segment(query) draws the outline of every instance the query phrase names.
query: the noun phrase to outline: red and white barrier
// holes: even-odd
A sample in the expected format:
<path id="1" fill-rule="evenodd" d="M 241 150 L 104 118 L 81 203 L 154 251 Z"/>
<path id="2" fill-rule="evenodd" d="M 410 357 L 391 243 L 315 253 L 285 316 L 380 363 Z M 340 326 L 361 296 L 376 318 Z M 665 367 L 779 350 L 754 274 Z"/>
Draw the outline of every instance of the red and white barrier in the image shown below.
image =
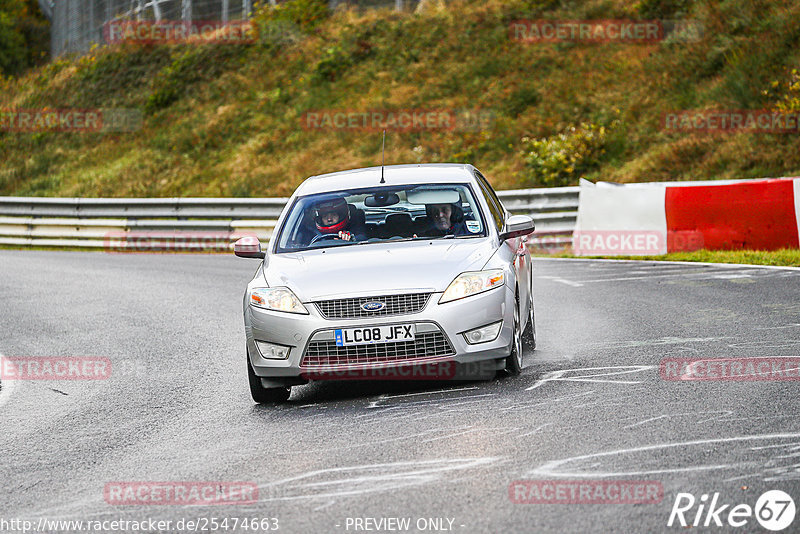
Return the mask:
<path id="1" fill-rule="evenodd" d="M 576 227 L 573 237 L 573 251 L 579 255 L 651 255 L 703 249 L 718 250 L 748 249 L 755 250 L 771 250 L 800 247 L 800 177 L 741 181 L 628 184 L 624 185 L 582 181 Z"/>
<path id="2" fill-rule="evenodd" d="M 800 240 L 800 178 L 794 178 L 793 181 L 793 190 L 795 213 L 797 224 L 798 240 Z"/>

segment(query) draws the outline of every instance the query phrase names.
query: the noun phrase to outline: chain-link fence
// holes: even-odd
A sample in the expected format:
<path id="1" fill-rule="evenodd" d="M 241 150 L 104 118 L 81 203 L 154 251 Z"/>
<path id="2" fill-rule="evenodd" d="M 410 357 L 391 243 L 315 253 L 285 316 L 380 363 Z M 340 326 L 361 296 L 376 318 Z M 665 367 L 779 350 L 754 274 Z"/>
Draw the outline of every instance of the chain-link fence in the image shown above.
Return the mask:
<path id="1" fill-rule="evenodd" d="M 103 30 L 106 23 L 116 19 L 141 21 L 198 20 L 211 20 L 225 22 L 247 17 L 252 9 L 252 0 L 59 0 L 54 4 L 51 31 L 51 54 L 55 56 L 71 52 L 86 52 L 93 43 L 105 44 Z"/>
<path id="2" fill-rule="evenodd" d="M 216 21 L 223 23 L 248 18 L 252 12 L 254 0 L 41 0 L 42 8 L 52 14 L 51 25 L 51 55 L 55 57 L 65 53 L 88 51 L 94 43 L 107 44 L 104 29 L 109 22 L 114 20 L 149 21 Z M 363 8 L 392 7 L 399 10 L 415 9 L 421 0 L 329 0 L 330 9 L 334 9 L 342 5 L 349 5 Z M 262 3 L 276 4 L 279 0 L 262 0 Z"/>

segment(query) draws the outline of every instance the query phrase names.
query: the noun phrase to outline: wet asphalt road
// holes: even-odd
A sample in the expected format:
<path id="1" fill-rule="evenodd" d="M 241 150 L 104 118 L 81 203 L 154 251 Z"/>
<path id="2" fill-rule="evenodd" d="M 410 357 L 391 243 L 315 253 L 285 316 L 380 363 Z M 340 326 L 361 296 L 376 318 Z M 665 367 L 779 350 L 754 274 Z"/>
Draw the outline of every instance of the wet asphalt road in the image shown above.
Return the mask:
<path id="1" fill-rule="evenodd" d="M 186 532 L 175 527 L 177 520 L 205 518 L 235 518 L 277 518 L 281 532 L 394 532 L 355 519 L 410 518 L 411 532 L 680 532 L 686 529 L 666 526 L 677 493 L 719 493 L 720 503 L 752 505 L 765 490 L 781 489 L 800 503 L 800 405 L 797 382 L 665 381 L 658 374 L 662 358 L 800 357 L 800 271 L 744 267 L 536 259 L 535 301 L 539 347 L 525 357 L 528 366 L 520 377 L 468 383 L 328 382 L 294 388 L 288 404 L 264 407 L 253 405 L 247 387 L 240 296 L 257 263 L 226 256 L 113 254 L 0 250 L 0 354 L 7 356 L 90 356 L 110 358 L 114 369 L 108 381 L 3 381 L 0 401 L 0 520 L 22 519 L 174 521 L 168 532 Z M 256 504 L 204 506 L 117 506 L 104 501 L 103 488 L 112 481 L 246 481 L 259 485 Z M 521 480 L 647 480 L 662 483 L 663 501 L 652 504 L 516 504 L 508 497 L 511 482 Z M 751 517 L 746 527 L 699 527 L 708 532 L 767 532 Z M 800 532 L 800 516 L 784 532 Z"/>

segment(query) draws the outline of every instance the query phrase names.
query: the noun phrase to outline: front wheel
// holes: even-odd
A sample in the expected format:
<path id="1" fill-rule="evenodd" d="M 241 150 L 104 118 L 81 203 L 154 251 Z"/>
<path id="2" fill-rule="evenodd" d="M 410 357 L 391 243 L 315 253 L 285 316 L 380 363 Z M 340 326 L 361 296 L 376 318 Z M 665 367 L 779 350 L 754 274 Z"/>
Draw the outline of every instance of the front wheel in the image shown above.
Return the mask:
<path id="1" fill-rule="evenodd" d="M 520 374 L 522 370 L 522 361 L 523 349 L 522 334 L 520 331 L 520 321 L 519 304 L 518 299 L 515 300 L 514 313 L 514 327 L 511 354 L 506 358 L 505 371 L 510 375 L 515 376 Z"/>
<path id="2" fill-rule="evenodd" d="M 530 301 L 528 323 L 522 334 L 522 341 L 525 349 L 532 351 L 536 348 L 536 340 L 535 319 L 532 296 L 531 295 Z"/>
<path id="3" fill-rule="evenodd" d="M 283 402 L 289 399 L 291 391 L 291 387 L 266 388 L 262 386 L 260 378 L 255 373 L 250 362 L 248 354 L 247 358 L 248 376 L 249 385 L 252 398 L 257 403 L 262 404 Z"/>

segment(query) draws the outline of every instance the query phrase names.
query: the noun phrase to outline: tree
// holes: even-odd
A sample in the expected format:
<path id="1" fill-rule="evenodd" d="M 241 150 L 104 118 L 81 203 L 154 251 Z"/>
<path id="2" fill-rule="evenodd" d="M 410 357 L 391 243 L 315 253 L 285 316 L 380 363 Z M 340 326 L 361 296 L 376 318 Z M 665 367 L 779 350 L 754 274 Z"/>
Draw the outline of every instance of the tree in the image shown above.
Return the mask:
<path id="1" fill-rule="evenodd" d="M 0 73 L 7 75 L 18 75 L 30 67 L 43 63 L 47 59 L 49 48 L 50 25 L 40 10 L 37 0 L 0 0 Z"/>

